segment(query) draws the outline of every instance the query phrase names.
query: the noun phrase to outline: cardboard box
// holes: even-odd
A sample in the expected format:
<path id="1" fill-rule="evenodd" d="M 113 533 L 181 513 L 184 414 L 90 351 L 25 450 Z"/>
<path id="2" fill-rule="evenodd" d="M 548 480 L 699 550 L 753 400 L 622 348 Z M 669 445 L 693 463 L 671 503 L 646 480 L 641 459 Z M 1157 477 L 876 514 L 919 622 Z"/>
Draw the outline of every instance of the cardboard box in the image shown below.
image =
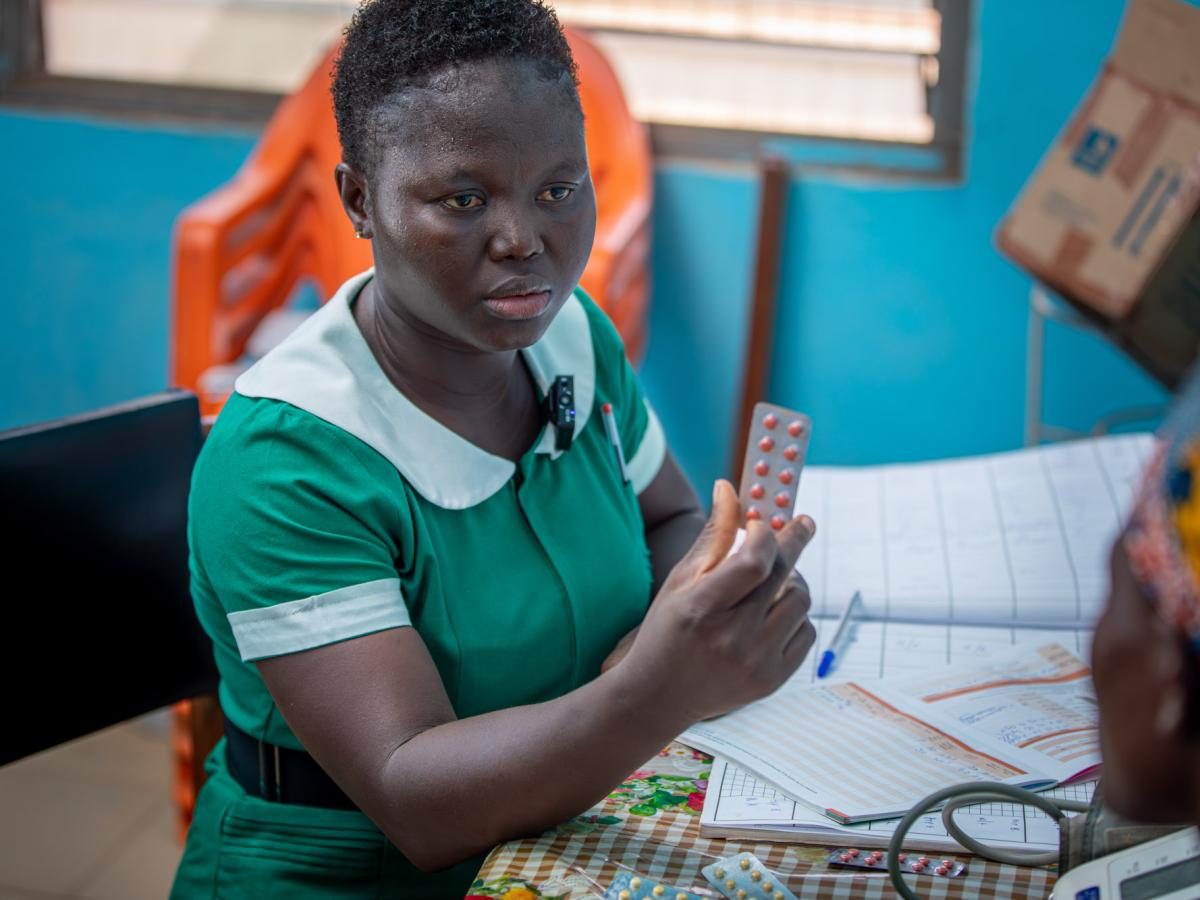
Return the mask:
<path id="1" fill-rule="evenodd" d="M 1162 382 L 1173 388 L 1200 351 L 1200 8 L 1175 0 L 1131 0 L 1114 50 L 1081 106 L 1053 145 L 1000 228 L 997 238 L 1001 251 L 1074 304 Z"/>

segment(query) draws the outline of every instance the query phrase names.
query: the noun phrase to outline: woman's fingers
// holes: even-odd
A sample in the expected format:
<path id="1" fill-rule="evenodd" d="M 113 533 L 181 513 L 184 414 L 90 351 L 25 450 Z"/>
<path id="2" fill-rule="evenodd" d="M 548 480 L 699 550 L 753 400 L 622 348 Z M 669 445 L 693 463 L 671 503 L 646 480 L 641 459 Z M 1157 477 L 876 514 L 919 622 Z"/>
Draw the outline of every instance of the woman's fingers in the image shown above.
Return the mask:
<path id="1" fill-rule="evenodd" d="M 779 534 L 779 550 L 781 558 L 787 567 L 789 571 L 793 569 L 804 549 L 815 535 L 816 525 L 813 519 L 803 514 L 796 517 L 783 528 Z"/>
<path id="2" fill-rule="evenodd" d="M 773 599 L 792 570 L 800 554 L 815 532 L 815 522 L 806 515 L 798 516 L 777 533 L 760 521 L 748 522 L 745 539 L 736 552 L 730 554 L 741 520 L 740 505 L 730 483 L 721 479 L 714 485 L 713 508 L 707 523 L 688 553 L 675 569 L 664 588 L 673 592 L 686 591 L 700 608 L 731 608 L 756 599 Z"/>
<path id="3" fill-rule="evenodd" d="M 764 617 L 768 626 L 786 629 L 790 635 L 792 621 L 808 616 L 811 605 L 811 598 L 806 581 L 793 569 L 788 578 L 781 587 L 775 599 L 765 610 Z"/>
<path id="4" fill-rule="evenodd" d="M 776 598 L 767 608 L 763 620 L 764 644 L 775 648 L 786 657 L 786 649 L 809 624 L 808 614 L 811 603 L 809 592 L 802 578 L 794 571 L 780 590 Z"/>
<path id="5" fill-rule="evenodd" d="M 731 583 L 730 590 L 738 592 L 731 605 L 759 606 L 765 610 L 777 597 L 784 584 L 791 576 L 800 554 L 815 533 L 815 524 L 809 516 L 799 516 L 777 533 L 759 521 L 750 523 L 745 541 L 736 553 L 708 577 L 729 574 Z"/>
<path id="6" fill-rule="evenodd" d="M 714 483 L 712 511 L 704 529 L 693 548 L 698 554 L 698 566 L 695 577 L 697 578 L 709 571 L 726 558 L 736 538 L 740 520 L 740 505 L 731 483 L 723 479 Z"/>
<path id="7" fill-rule="evenodd" d="M 784 665 L 791 671 L 795 670 L 804 660 L 814 645 L 816 637 L 816 630 L 811 621 L 805 616 L 799 625 L 783 646 L 782 653 Z"/>

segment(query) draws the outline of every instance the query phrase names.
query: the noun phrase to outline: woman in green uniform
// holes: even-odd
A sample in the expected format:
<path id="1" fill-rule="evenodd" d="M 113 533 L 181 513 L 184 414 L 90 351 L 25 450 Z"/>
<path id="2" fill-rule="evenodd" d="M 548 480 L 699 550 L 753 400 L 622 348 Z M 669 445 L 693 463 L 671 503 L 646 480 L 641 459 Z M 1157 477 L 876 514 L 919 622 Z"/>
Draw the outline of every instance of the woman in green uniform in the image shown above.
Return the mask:
<path id="1" fill-rule="evenodd" d="M 554 14 L 534 0 L 376 0 L 364 4 L 348 28 L 332 91 L 344 158 L 335 175 L 351 228 L 372 243 L 375 268 L 348 281 L 304 326 L 240 378 L 197 463 L 189 513 L 193 591 L 199 616 L 214 642 L 228 735 L 212 754 L 173 897 L 449 897 L 463 894 L 487 849 L 507 839 L 540 831 L 586 809 L 689 724 L 765 695 L 796 669 L 813 643 L 806 588 L 791 570 L 814 525 L 802 516 L 778 534 L 754 522 L 741 549 L 728 555 L 740 517 L 731 486 L 718 482 L 707 524 L 606 318 L 577 287 L 594 238 L 595 212 L 573 64 Z M 575 423 L 546 421 L 546 398 L 559 376 L 571 376 Z M 610 409 L 628 464 L 622 468 L 602 417 Z"/>

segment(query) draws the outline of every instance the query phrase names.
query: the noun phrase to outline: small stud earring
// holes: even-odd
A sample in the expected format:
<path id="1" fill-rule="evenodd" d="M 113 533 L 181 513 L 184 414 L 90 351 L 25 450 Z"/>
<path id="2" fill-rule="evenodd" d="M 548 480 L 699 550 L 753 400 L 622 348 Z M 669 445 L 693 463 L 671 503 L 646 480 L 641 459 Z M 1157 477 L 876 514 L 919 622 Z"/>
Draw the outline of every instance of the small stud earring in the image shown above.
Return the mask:
<path id="1" fill-rule="evenodd" d="M 364 239 L 364 232 L 360 229 L 355 229 L 355 237 L 358 239 Z"/>

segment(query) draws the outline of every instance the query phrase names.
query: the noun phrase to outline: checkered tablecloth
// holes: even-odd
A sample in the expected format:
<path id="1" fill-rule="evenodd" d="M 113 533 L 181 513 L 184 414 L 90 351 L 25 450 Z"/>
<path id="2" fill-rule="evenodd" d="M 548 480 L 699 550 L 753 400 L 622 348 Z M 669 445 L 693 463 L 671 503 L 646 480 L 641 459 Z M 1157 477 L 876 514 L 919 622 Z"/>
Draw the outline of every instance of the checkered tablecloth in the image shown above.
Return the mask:
<path id="1" fill-rule="evenodd" d="M 598 897 L 623 867 L 706 896 L 717 896 L 699 870 L 718 858 L 746 851 L 753 853 L 801 900 L 896 897 L 885 872 L 864 872 L 827 867 L 828 847 L 711 838 L 700 835 L 699 818 L 709 770 L 708 757 L 674 743 L 590 811 L 540 836 L 499 845 L 487 858 L 471 890 L 471 896 L 515 900 Z M 968 862 L 968 873 L 959 879 L 917 877 L 910 880 L 915 891 L 930 900 L 1043 898 L 1048 896 L 1055 877 L 1051 869 L 1002 865 L 957 853 L 954 858 Z"/>

